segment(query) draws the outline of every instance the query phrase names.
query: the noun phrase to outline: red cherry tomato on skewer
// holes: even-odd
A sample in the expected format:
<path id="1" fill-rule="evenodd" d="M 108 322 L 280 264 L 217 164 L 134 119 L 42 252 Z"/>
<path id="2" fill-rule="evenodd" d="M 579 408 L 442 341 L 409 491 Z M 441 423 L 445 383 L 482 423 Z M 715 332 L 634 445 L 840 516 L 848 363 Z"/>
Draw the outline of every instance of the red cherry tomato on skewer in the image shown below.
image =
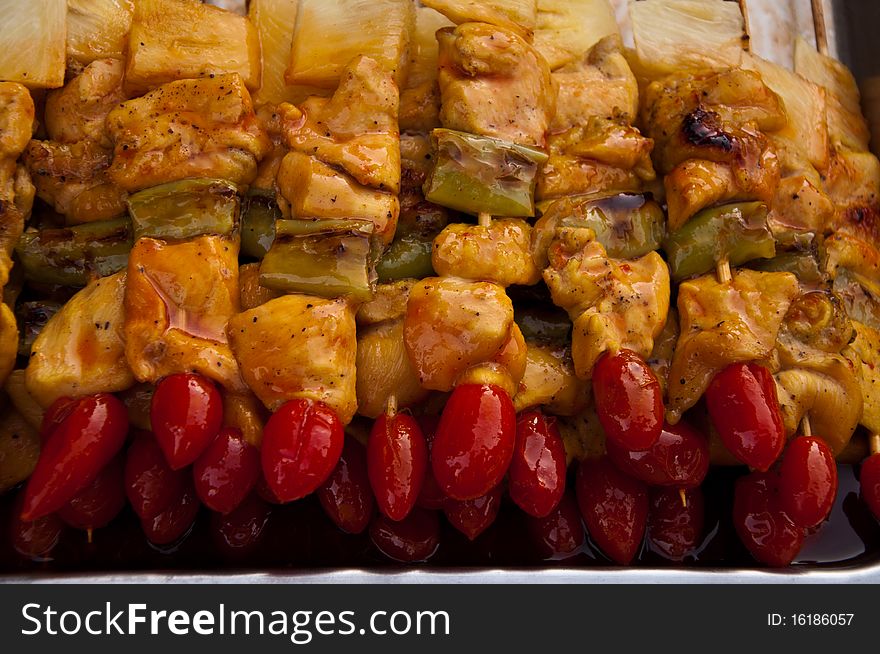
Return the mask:
<path id="1" fill-rule="evenodd" d="M 336 413 L 324 403 L 305 399 L 297 399 L 286 402 L 270 417 L 265 426 L 261 454 L 263 474 L 270 490 L 281 502 L 290 502 L 306 496 L 315 491 L 332 473 L 342 452 L 344 441 L 343 427 Z"/>
<path id="2" fill-rule="evenodd" d="M 37 561 L 48 561 L 52 551 L 58 543 L 64 528 L 64 524 L 56 514 L 49 514 L 32 521 L 23 521 L 20 516 L 24 500 L 24 491 L 18 494 L 13 504 L 12 517 L 9 530 L 12 546 L 19 555 Z"/>
<path id="3" fill-rule="evenodd" d="M 346 438 L 342 453 L 333 472 L 317 491 L 318 497 L 324 511 L 328 516 L 342 531 L 352 534 L 359 534 L 367 528 L 373 515 L 374 500 L 368 477 L 366 453 L 364 447 L 353 438 Z"/>
<path id="4" fill-rule="evenodd" d="M 579 511 L 576 502 L 570 493 L 565 493 L 556 507 L 548 516 L 541 518 L 528 517 L 528 522 L 530 534 L 544 557 L 548 559 L 563 559 L 576 553 L 583 545 L 585 541 L 585 535 Z"/>
<path id="5" fill-rule="evenodd" d="M 214 384 L 202 375 L 191 373 L 177 373 L 162 379 L 157 385 L 151 403 L 150 414 L 151 426 L 170 466 L 176 470 L 191 464 L 202 454 L 219 432 L 222 424 L 223 406 L 221 395 Z"/>
<path id="6" fill-rule="evenodd" d="M 737 480 L 736 484 L 733 511 L 734 526 L 741 541 L 756 560 L 769 566 L 780 567 L 788 566 L 798 554 L 803 544 L 805 536 L 804 529 L 795 525 L 781 508 L 777 492 L 777 480 L 774 474 L 754 472 Z"/>
<path id="7" fill-rule="evenodd" d="M 75 407 L 77 403 L 76 399 L 68 397 L 62 397 L 55 400 L 49 407 L 44 414 L 40 427 L 40 434 L 41 442 L 44 443 L 51 434 L 63 421 Z"/>
<path id="8" fill-rule="evenodd" d="M 815 527 L 827 518 L 832 508 L 838 487 L 837 467 L 832 453 L 825 442 L 815 437 L 798 437 L 789 442 L 782 459 L 779 471 L 779 495 L 781 507 L 796 525 L 806 528 Z"/>
<path id="9" fill-rule="evenodd" d="M 431 458 L 434 475 L 440 487 L 447 496 L 460 500 L 473 499 L 485 495 L 501 482 L 510 464 L 514 452 L 516 415 L 512 401 L 506 391 L 494 385 L 465 384 L 455 387 L 443 411 L 432 447 Z"/>
<path id="10" fill-rule="evenodd" d="M 709 466 L 709 449 L 707 439 L 684 421 L 674 425 L 665 424 L 658 440 L 649 449 L 638 451 L 628 451 L 612 440 L 606 440 L 607 453 L 618 468 L 625 473 L 650 485 L 684 488 L 692 488 L 700 485 L 707 475 Z"/>
<path id="11" fill-rule="evenodd" d="M 703 536 L 704 522 L 704 501 L 702 491 L 698 488 L 684 490 L 684 503 L 680 490 L 672 488 L 663 488 L 652 491 L 648 517 L 647 540 L 650 548 L 665 558 L 679 563 L 697 548 Z"/>
<path id="12" fill-rule="evenodd" d="M 437 550 L 439 542 L 439 521 L 436 512 L 415 508 L 403 521 L 392 521 L 380 513 L 371 523 L 369 533 L 373 544 L 387 557 L 400 562 L 418 562 L 425 561 L 432 557 Z"/>
<path id="13" fill-rule="evenodd" d="M 775 382 L 771 373 L 766 367 L 753 363 L 736 363 L 730 365 L 715 376 L 705 394 L 710 417 L 723 443 L 740 461 L 760 471 L 766 471 L 777 460 L 785 445 L 785 435 Z"/>
<path id="14" fill-rule="evenodd" d="M 154 437 L 150 434 L 144 434 L 135 438 L 127 450 L 124 474 L 125 492 L 129 502 L 137 515 L 142 519 L 149 519 L 162 512 L 183 495 L 187 483 L 188 471 L 175 471 L 171 469 Z"/>
<path id="15" fill-rule="evenodd" d="M 392 520 L 402 520 L 412 509 L 420 493 L 428 463 L 428 453 L 425 439 L 415 419 L 410 415 L 399 413 L 390 418 L 386 413 L 378 417 L 373 425 L 367 447 L 367 462 L 370 484 L 381 512 Z"/>
<path id="16" fill-rule="evenodd" d="M 637 553 L 642 542 L 647 522 L 648 500 L 647 488 L 643 483 L 620 472 L 607 456 L 599 458 L 589 458 L 582 461 L 577 471 L 576 490 L 579 507 L 591 537 L 603 552 L 615 562 L 621 565 L 628 565 Z"/>
<path id="17" fill-rule="evenodd" d="M 469 540 L 473 540 L 486 530 L 496 520 L 501 504 L 502 493 L 499 485 L 491 490 L 487 495 L 469 500 L 447 500 L 443 509 L 445 515 L 450 524 L 466 536 Z"/>
<path id="18" fill-rule="evenodd" d="M 565 491 L 566 459 L 564 446 L 554 418 L 545 416 L 538 410 L 531 410 L 520 413 L 516 425 L 516 443 L 513 457 L 509 470 L 509 491 L 511 499 L 524 511 L 531 516 L 540 518 L 549 515 L 558 504 Z"/>
<path id="19" fill-rule="evenodd" d="M 861 464 L 859 481 L 860 479 L 861 496 L 875 517 L 880 521 L 880 453 L 875 453 L 869 457 Z"/>
<path id="20" fill-rule="evenodd" d="M 652 446 L 658 439 L 662 430 L 664 409 L 660 384 L 652 370 L 640 356 L 631 350 L 621 349 L 616 354 L 604 353 L 596 363 L 591 377 L 597 415 L 608 439 L 614 441 L 623 448 L 629 450 L 643 450 Z"/>
<path id="21" fill-rule="evenodd" d="M 67 504 L 59 510 L 57 515 L 69 526 L 83 530 L 97 529 L 105 526 L 111 522 L 125 506 L 126 500 L 124 481 L 124 465 L 122 456 L 118 456 L 103 469 L 91 484 L 82 490 Z"/>
<path id="22" fill-rule="evenodd" d="M 258 450 L 244 439 L 240 431 L 234 428 L 224 428 L 196 461 L 193 466 L 193 475 L 197 494 L 202 503 L 212 510 L 221 513 L 228 513 L 235 509 L 248 495 L 256 483 L 260 475 L 260 455 Z"/>
<path id="23" fill-rule="evenodd" d="M 29 480 L 25 492 L 22 518 L 31 521 L 54 512 L 62 507 L 95 479 L 100 472 L 122 448 L 128 431 L 128 421 L 126 409 L 120 401 L 110 394 L 99 394 L 79 399 L 48 437 L 44 444 L 34 471 Z"/>

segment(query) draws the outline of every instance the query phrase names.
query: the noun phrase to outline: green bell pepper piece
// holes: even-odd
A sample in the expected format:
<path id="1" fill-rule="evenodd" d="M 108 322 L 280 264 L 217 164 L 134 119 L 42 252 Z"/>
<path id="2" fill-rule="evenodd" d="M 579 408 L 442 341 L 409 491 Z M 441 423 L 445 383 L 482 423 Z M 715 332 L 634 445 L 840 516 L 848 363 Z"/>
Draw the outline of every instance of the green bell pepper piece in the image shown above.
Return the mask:
<path id="1" fill-rule="evenodd" d="M 701 211 L 676 232 L 666 238 L 663 244 L 673 279 L 677 281 L 712 271 L 720 260 L 727 259 L 733 267 L 758 258 L 770 259 L 776 255 L 775 242 L 767 224 L 768 207 L 760 201 L 726 205 Z"/>
<path id="2" fill-rule="evenodd" d="M 564 311 L 545 308 L 530 307 L 524 308 L 514 307 L 514 320 L 519 327 L 526 341 L 548 342 L 555 343 L 567 343 L 570 339 L 572 324 L 570 318 Z"/>
<path id="3" fill-rule="evenodd" d="M 62 228 L 28 229 L 22 234 L 15 249 L 24 270 L 26 279 L 33 282 L 53 285 L 83 287 L 92 279 L 112 274 L 126 268 L 133 241 L 131 221 L 126 217 Z"/>
<path id="4" fill-rule="evenodd" d="M 281 292 L 300 293 L 330 298 L 349 297 L 361 301 L 372 299 L 374 282 L 372 245 L 374 224 L 368 221 L 356 220 L 316 220 L 295 219 L 277 221 L 275 240 L 260 264 L 260 285 Z"/>
<path id="5" fill-rule="evenodd" d="M 260 189 L 253 189 L 246 197 L 241 219 L 241 253 L 254 258 L 262 259 L 270 248 L 275 237 L 275 221 L 281 218 L 281 213 L 277 205 L 274 193 Z"/>
<path id="6" fill-rule="evenodd" d="M 794 274 L 801 282 L 818 284 L 825 278 L 820 270 L 818 260 L 811 252 L 783 252 L 770 259 L 750 262 L 749 267 L 756 270 L 766 272 L 788 272 Z"/>
<path id="7" fill-rule="evenodd" d="M 426 199 L 436 204 L 471 214 L 487 213 L 493 215 L 517 217 L 534 216 L 534 192 L 537 172 L 548 157 L 546 153 L 536 149 L 493 138 L 474 135 L 447 129 L 435 129 L 432 134 L 436 155 L 435 165 L 425 182 L 423 189 Z"/>
<path id="8" fill-rule="evenodd" d="M 134 228 L 135 238 L 150 237 L 176 241 L 184 240 L 205 234 L 228 235 L 236 228 L 239 212 L 239 202 L 236 186 L 228 181 L 217 179 L 191 178 L 159 185 L 133 194 L 128 201 L 129 210 Z"/>

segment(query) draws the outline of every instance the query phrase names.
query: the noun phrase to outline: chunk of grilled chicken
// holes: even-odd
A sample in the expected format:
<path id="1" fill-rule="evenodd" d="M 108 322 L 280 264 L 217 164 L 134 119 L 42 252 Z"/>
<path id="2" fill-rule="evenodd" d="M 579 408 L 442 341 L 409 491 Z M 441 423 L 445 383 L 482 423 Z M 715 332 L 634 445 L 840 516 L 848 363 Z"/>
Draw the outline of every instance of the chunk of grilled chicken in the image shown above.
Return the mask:
<path id="1" fill-rule="evenodd" d="M 880 161 L 870 152 L 855 152 L 843 149 L 838 149 L 832 152 L 829 168 L 825 177 L 825 190 L 836 206 L 836 212 L 831 224 L 827 226 L 826 232 L 847 232 L 871 242 L 880 247 L 880 193 Z"/>
<path id="2" fill-rule="evenodd" d="M 664 181 L 668 211 L 668 228 L 673 233 L 703 208 L 731 201 L 758 200 L 770 203 L 775 199 L 779 184 L 779 174 L 776 155 L 770 148 L 762 152 L 758 166 L 759 174 L 745 177 L 737 174 L 743 170 L 734 165 L 701 159 L 692 159 L 682 162 L 665 176 Z"/>
<path id="3" fill-rule="evenodd" d="M 361 184 L 372 188 L 398 193 L 400 185 L 400 138 L 398 126 L 399 94 L 391 74 L 381 68 L 375 60 L 362 56 L 352 61 L 344 71 L 338 88 L 331 98 L 311 97 L 302 104 L 303 120 L 298 124 L 289 126 L 285 134 L 287 144 L 292 149 L 315 157 L 328 165 L 341 168 Z"/>
<path id="4" fill-rule="evenodd" d="M 18 351 L 19 334 L 17 322 L 11 308 L 3 302 L 0 306 L 0 384 L 4 383 L 14 368 Z"/>
<path id="5" fill-rule="evenodd" d="M 667 421 L 676 424 L 683 413 L 697 402 L 717 373 L 731 363 L 767 359 L 776 343 L 781 323 L 792 301 L 799 293 L 797 278 L 789 273 L 766 273 L 743 269 L 734 272 L 731 282 L 720 282 L 712 275 L 706 275 L 682 283 L 679 287 L 677 306 L 680 318 L 680 335 L 669 371 Z"/>
<path id="6" fill-rule="evenodd" d="M 669 382 L 669 372 L 677 341 L 680 336 L 678 311 L 673 307 L 668 312 L 666 323 L 658 336 L 654 339 L 654 347 L 647 362 L 655 374 L 660 384 L 665 398 L 668 392 Z"/>
<path id="7" fill-rule="evenodd" d="M 0 288 L 6 285 L 12 264 L 12 251 L 24 228 L 24 222 L 30 214 L 35 192 L 26 168 L 15 163 L 33 135 L 35 108 L 29 91 L 23 85 L 13 82 L 0 82 Z"/>
<path id="8" fill-rule="evenodd" d="M 541 274 L 535 265 L 530 252 L 531 226 L 524 220 L 513 218 L 493 219 L 488 226 L 457 223 L 448 225 L 435 239 L 432 260 L 434 269 L 440 276 L 456 276 L 472 280 L 491 281 L 505 287 L 512 284 L 531 285 L 540 282 Z"/>
<path id="9" fill-rule="evenodd" d="M 44 118 L 48 139 L 62 143 L 74 143 L 84 140 L 94 141 L 107 149 L 113 146 L 105 127 L 106 117 L 112 109 L 127 98 L 122 86 L 124 71 L 124 62 L 118 59 L 100 59 L 91 63 L 61 89 L 52 91 L 47 94 Z"/>
<path id="10" fill-rule="evenodd" d="M 226 322 L 239 311 L 238 246 L 233 241 L 217 236 L 201 236 L 184 242 L 170 243 L 144 237 L 136 242 L 130 254 L 124 303 L 125 313 L 124 331 L 126 359 L 138 381 L 154 382 L 170 374 L 181 372 L 197 372 L 219 383 L 232 392 L 246 389 L 226 337 Z"/>
<path id="11" fill-rule="evenodd" d="M 102 392 L 115 392 L 124 390 L 133 385 L 135 380 L 125 356 L 123 301 L 126 289 L 126 272 L 121 272 L 94 281 L 76 294 L 51 318 L 34 341 L 25 375 L 26 388 L 42 407 L 47 407 L 58 398 L 66 396 L 77 397 Z"/>
<path id="12" fill-rule="evenodd" d="M 590 379 L 596 360 L 606 351 L 627 348 L 647 359 L 653 350 L 654 342 L 666 323 L 670 299 L 670 281 L 668 267 L 658 253 L 652 252 L 634 261 L 619 261 L 609 257 L 592 230 L 581 228 L 561 228 L 548 251 L 550 266 L 544 270 L 543 276 L 555 304 L 568 312 L 573 321 L 572 350 L 576 374 L 583 379 Z"/>
<path id="13" fill-rule="evenodd" d="M 237 184 L 249 184 L 256 176 L 258 162 L 270 151 L 271 143 L 256 118 L 249 94 L 238 73 L 198 79 L 186 79 L 168 83 L 141 97 L 123 103 L 110 112 L 107 118 L 107 128 L 114 145 L 114 156 L 109 171 L 111 180 L 129 192 L 189 177 L 211 177 L 225 179 Z"/>
<path id="14" fill-rule="evenodd" d="M 23 160 L 31 175 L 38 196 L 66 218 L 69 225 L 110 219 L 125 214 L 127 193 L 109 179 L 107 172 L 112 160 L 112 153 L 95 141 L 83 140 L 72 143 L 32 140 L 23 155 Z"/>
<path id="15" fill-rule="evenodd" d="M 880 297 L 880 249 L 870 242 L 843 230 L 825 239 L 824 243 L 825 253 L 825 269 L 831 278 L 836 279 L 844 270 L 850 275 L 863 287 L 875 296 Z"/>
<path id="16" fill-rule="evenodd" d="M 555 112 L 555 94 L 549 66 L 535 48 L 515 32 L 484 23 L 466 23 L 454 28 L 445 28 L 437 32 L 439 47 L 439 82 L 441 97 L 440 119 L 445 127 L 471 133 L 498 138 L 524 145 L 544 147 L 546 133 Z"/>
<path id="17" fill-rule="evenodd" d="M 429 392 L 421 386 L 418 376 L 407 354 L 404 342 L 403 329 L 403 317 L 358 329 L 357 348 L 357 381 L 356 385 L 358 413 L 370 418 L 375 418 L 385 412 L 389 397 L 394 396 L 398 406 L 404 407 L 420 402 L 426 398 Z"/>
<path id="18" fill-rule="evenodd" d="M 537 19 L 537 1 L 533 0 L 424 0 L 422 4 L 439 12 L 453 22 L 457 24 L 466 23 L 486 23 L 517 31 L 527 38 L 531 38 Z"/>
<path id="19" fill-rule="evenodd" d="M 608 37 L 599 42 L 583 57 L 553 72 L 552 77 L 557 93 L 556 110 L 549 130 L 554 133 L 562 132 L 582 124 L 586 117 L 594 116 L 610 118 L 615 117 L 631 122 L 638 117 L 638 86 L 637 81 L 621 51 L 618 37 Z"/>
<path id="20" fill-rule="evenodd" d="M 512 302 L 501 286 L 490 282 L 468 281 L 452 277 L 433 277 L 421 280 L 411 289 L 404 321 L 404 339 L 408 355 L 423 387 L 433 390 L 448 391 L 452 389 L 460 375 L 473 366 L 493 360 L 508 340 L 514 323 Z"/>
<path id="21" fill-rule="evenodd" d="M 853 319 L 852 324 L 855 334 L 855 338 L 843 352 L 844 356 L 860 370 L 861 391 L 863 406 L 860 421 L 871 433 L 880 433 L 880 330 Z"/>
<path id="22" fill-rule="evenodd" d="M 303 398 L 322 401 L 335 410 L 341 421 L 347 425 L 357 409 L 356 384 L 356 328 L 353 308 L 343 299 L 331 300 L 303 295 L 285 295 L 234 316 L 229 321 L 227 330 L 229 341 L 247 384 L 254 393 L 269 409 L 274 410 L 288 400 Z"/>
<path id="23" fill-rule="evenodd" d="M 513 399 L 516 410 L 521 411 L 527 408 L 541 406 L 554 415 L 571 416 L 576 415 L 586 407 L 589 394 L 589 384 L 576 376 L 570 350 L 564 348 L 528 343 L 527 348 L 527 357 L 525 371 L 517 392 Z"/>
<path id="24" fill-rule="evenodd" d="M 863 402 L 860 376 L 861 366 L 839 354 L 852 341 L 853 327 L 842 302 L 830 292 L 812 291 L 801 294 L 792 302 L 781 326 L 777 343 L 777 359 L 780 369 L 775 375 L 779 389 L 779 399 L 787 434 L 791 437 L 798 429 L 803 416 L 808 414 L 813 431 L 824 439 L 836 454 L 840 453 L 848 443 L 862 415 Z"/>

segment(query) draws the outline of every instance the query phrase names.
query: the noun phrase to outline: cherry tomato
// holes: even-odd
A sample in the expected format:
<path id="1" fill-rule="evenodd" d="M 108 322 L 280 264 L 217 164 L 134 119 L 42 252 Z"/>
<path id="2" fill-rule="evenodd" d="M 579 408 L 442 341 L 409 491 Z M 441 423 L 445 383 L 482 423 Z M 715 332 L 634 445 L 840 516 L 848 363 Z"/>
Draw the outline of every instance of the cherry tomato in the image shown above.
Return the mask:
<path id="1" fill-rule="evenodd" d="M 24 557 L 37 561 L 45 561 L 50 559 L 50 554 L 57 544 L 64 529 L 64 524 L 56 514 L 49 514 L 32 521 L 23 521 L 20 516 L 24 501 L 24 493 L 20 492 L 13 505 L 12 518 L 10 526 L 10 536 L 13 547 L 17 553 Z"/>
<path id="2" fill-rule="evenodd" d="M 236 508 L 251 491 L 260 475 L 260 455 L 258 450 L 244 439 L 240 431 L 234 428 L 224 428 L 193 465 L 193 475 L 197 494 L 202 503 L 212 510 L 221 513 L 228 513 Z"/>
<path id="3" fill-rule="evenodd" d="M 682 491 L 672 488 L 659 488 L 652 491 L 648 517 L 647 541 L 651 549 L 667 559 L 679 562 L 695 551 L 702 539 L 704 527 L 704 498 L 700 488 L 693 488 Z M 684 491 L 684 504 L 680 493 Z"/>
<path id="4" fill-rule="evenodd" d="M 784 428 L 774 379 L 768 369 L 755 363 L 736 363 L 728 366 L 714 377 L 705 394 L 709 413 L 713 424 L 725 446 L 743 463 L 760 471 L 766 471 L 777 460 L 783 449 L 785 442 Z"/>
<path id="5" fill-rule="evenodd" d="M 792 440 L 786 448 L 779 470 L 779 490 L 780 506 L 796 525 L 806 528 L 815 527 L 827 518 L 832 508 L 838 487 L 837 467 L 832 453 L 824 441 L 815 437 L 799 437 Z"/>
<path id="6" fill-rule="evenodd" d="M 307 496 L 318 488 L 332 473 L 342 452 L 344 441 L 343 427 L 336 413 L 324 403 L 305 399 L 296 399 L 285 403 L 270 417 L 265 426 L 261 454 L 263 473 L 270 491 L 282 502 L 289 502 Z"/>
<path id="7" fill-rule="evenodd" d="M 566 457 L 563 443 L 554 418 L 545 416 L 538 410 L 528 410 L 519 415 L 516 425 L 516 443 L 513 457 L 509 470 L 509 491 L 511 499 L 525 512 L 534 517 L 544 517 L 550 514 L 563 496 L 565 488 Z"/>
<path id="8" fill-rule="evenodd" d="M 880 453 L 876 453 L 869 457 L 861 464 L 859 481 L 860 479 L 861 496 L 875 517 L 880 521 Z"/>
<path id="9" fill-rule="evenodd" d="M 390 417 L 384 414 L 374 422 L 367 446 L 367 460 L 369 480 L 380 511 L 392 520 L 401 520 L 411 511 L 419 495 L 424 479 L 428 461 L 427 445 L 420 428 L 412 416 L 400 413 Z"/>
<path id="10" fill-rule="evenodd" d="M 642 542 L 646 526 L 648 506 L 647 489 L 643 483 L 620 472 L 607 456 L 599 458 L 588 458 L 581 462 L 576 479 L 576 493 L 580 510 L 592 539 L 605 554 L 618 564 L 627 565 L 633 560 Z"/>
<path id="11" fill-rule="evenodd" d="M 22 518 L 31 521 L 54 512 L 64 506 L 79 492 L 91 483 L 120 450 L 124 444 L 128 429 L 127 413 L 123 404 L 111 394 L 98 394 L 77 400 L 75 405 L 52 432 L 44 444 L 39 459 L 26 487 Z"/>
<path id="12" fill-rule="evenodd" d="M 415 508 L 403 521 L 392 521 L 380 513 L 371 523 L 369 532 L 371 540 L 378 550 L 391 559 L 402 562 L 419 562 L 428 560 L 437 550 L 439 543 L 439 521 L 436 512 Z"/>
<path id="13" fill-rule="evenodd" d="M 212 514 L 212 530 L 216 542 L 220 548 L 230 555 L 235 556 L 240 556 L 251 551 L 259 542 L 271 515 L 272 510 L 270 505 L 265 502 L 255 493 L 251 493 L 233 510 L 227 514 L 216 513 Z"/>
<path id="14" fill-rule="evenodd" d="M 154 437 L 150 434 L 137 436 L 130 446 L 127 453 L 124 473 L 125 493 L 136 514 L 142 519 L 150 519 L 162 512 L 183 495 L 186 485 L 187 471 L 175 471 L 171 469 Z"/>
<path id="15" fill-rule="evenodd" d="M 141 519 L 142 528 L 148 540 L 155 545 L 168 545 L 183 538 L 191 528 L 197 515 L 200 505 L 191 481 L 184 489 L 183 494 L 164 510 L 153 517 Z"/>
<path id="16" fill-rule="evenodd" d="M 563 559 L 573 555 L 584 546 L 585 535 L 579 511 L 576 502 L 570 493 L 565 493 L 555 509 L 550 512 L 546 517 L 540 518 L 529 517 L 528 522 L 530 534 L 544 557 L 548 559 Z"/>
<path id="17" fill-rule="evenodd" d="M 470 539 L 473 540 L 487 529 L 496 520 L 501 504 L 502 493 L 501 486 L 496 486 L 487 495 L 469 500 L 448 500 L 444 505 L 443 511 L 450 524 Z"/>
<path id="18" fill-rule="evenodd" d="M 318 497 L 326 514 L 343 532 L 354 534 L 359 534 L 367 528 L 373 515 L 374 500 L 369 481 L 367 469 L 367 458 L 365 449 L 356 439 L 346 438 L 342 453 L 333 472 L 317 491 Z"/>
<path id="19" fill-rule="evenodd" d="M 440 487 L 447 496 L 460 500 L 473 499 L 485 495 L 502 480 L 511 462 L 515 443 L 515 410 L 509 395 L 502 389 L 493 385 L 464 384 L 456 387 L 450 396 L 442 414 L 432 448 L 432 464 L 434 475 Z"/>
<path id="20" fill-rule="evenodd" d="M 118 456 L 98 474 L 92 483 L 82 490 L 67 504 L 58 511 L 57 515 L 69 526 L 83 530 L 89 530 L 103 527 L 110 523 L 125 506 L 126 500 L 124 481 L 124 465 L 122 456 Z"/>
<path id="21" fill-rule="evenodd" d="M 707 475 L 709 466 L 709 453 L 708 440 L 683 421 L 675 425 L 665 424 L 657 441 L 648 450 L 630 451 L 623 448 L 613 440 L 606 441 L 607 453 L 618 468 L 625 473 L 650 485 L 673 486 L 680 488 L 692 488 L 700 485 Z"/>
<path id="22" fill-rule="evenodd" d="M 77 400 L 69 397 L 62 397 L 55 400 L 49 407 L 44 414 L 40 427 L 40 434 L 41 442 L 44 443 L 52 433 L 76 407 Z"/>
<path id="23" fill-rule="evenodd" d="M 430 510 L 441 510 L 447 498 L 436 479 L 431 465 L 427 465 L 424 480 L 416 503 L 419 507 Z M 419 416 L 418 421 L 424 435 L 430 458 L 433 442 L 439 422 L 439 417 L 431 415 Z"/>
<path id="24" fill-rule="evenodd" d="M 609 441 L 614 441 L 623 448 L 629 450 L 644 450 L 652 446 L 658 439 L 662 430 L 664 409 L 660 384 L 652 370 L 638 354 L 630 350 L 622 349 L 615 354 L 606 353 L 599 358 L 595 365 L 592 376 L 592 383 L 597 415 Z"/>
<path id="25" fill-rule="evenodd" d="M 797 555 L 803 544 L 805 536 L 804 529 L 795 525 L 781 508 L 777 492 L 777 478 L 770 473 L 754 472 L 738 479 L 736 483 L 733 511 L 734 526 L 741 541 L 756 560 L 769 566 L 782 567 L 789 565 Z"/>
<path id="26" fill-rule="evenodd" d="M 170 466 L 176 470 L 191 464 L 204 452 L 221 428 L 223 413 L 223 405 L 221 396 L 215 385 L 202 375 L 191 373 L 177 373 L 162 379 L 157 385 L 151 403 L 150 414 L 151 426 Z"/>

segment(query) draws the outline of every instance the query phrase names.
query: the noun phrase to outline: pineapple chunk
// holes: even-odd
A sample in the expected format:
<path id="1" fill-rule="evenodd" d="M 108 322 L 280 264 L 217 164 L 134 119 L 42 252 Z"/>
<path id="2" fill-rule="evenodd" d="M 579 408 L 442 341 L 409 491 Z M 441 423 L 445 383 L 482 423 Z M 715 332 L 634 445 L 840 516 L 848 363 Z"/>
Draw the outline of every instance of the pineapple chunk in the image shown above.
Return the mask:
<path id="1" fill-rule="evenodd" d="M 283 102 L 295 102 L 284 80 L 284 74 L 289 61 L 293 37 L 293 27 L 296 21 L 300 0 L 252 0 L 249 6 L 249 18 L 259 33 L 262 50 L 262 82 L 260 88 L 254 95 L 254 99 L 257 104 L 267 103 L 276 104 Z"/>
<path id="2" fill-rule="evenodd" d="M 66 57 L 65 47 L 67 28 L 67 0 L 25 0 L 4 2 L 2 6 L 2 18 L 3 26 L 0 38 L 0 80 L 20 82 L 30 88 L 57 88 L 64 84 Z"/>
<path id="3" fill-rule="evenodd" d="M 398 125 L 398 90 L 389 74 L 383 70 L 377 62 L 367 57 L 359 56 L 348 66 L 337 90 L 330 99 L 311 98 L 301 105 L 305 120 L 290 126 L 285 135 L 287 143 L 292 149 L 315 157 L 331 166 L 338 167 L 356 179 L 360 184 L 397 194 L 400 186 L 400 139 Z"/>
<path id="4" fill-rule="evenodd" d="M 537 17 L 537 0 L 491 0 L 487 2 L 482 0 L 422 0 L 422 4 L 441 13 L 456 24 L 471 22 L 482 22 L 517 31 L 530 39 L 536 27 Z"/>
<path id="5" fill-rule="evenodd" d="M 552 70 L 581 59 L 585 53 L 601 40 L 609 36 L 616 36 L 620 39 L 620 31 L 608 0 L 537 0 L 537 26 L 534 37 L 534 45 L 547 61 Z"/>
<path id="6" fill-rule="evenodd" d="M 283 159 L 277 177 L 277 185 L 281 195 L 290 205 L 291 214 L 297 218 L 355 218 L 369 220 L 375 225 L 375 232 L 387 245 L 393 237 L 400 209 L 398 197 L 390 193 L 375 190 L 362 186 L 345 174 L 334 169 L 315 158 L 298 152 L 290 152 Z"/>
<path id="7" fill-rule="evenodd" d="M 673 73 L 703 73 L 707 71 L 737 67 L 741 62 L 744 44 L 748 42 L 743 17 L 738 3 L 721 0 L 642 0 L 638 2 L 630 2 L 629 7 L 639 74 L 654 79 Z"/>
<path id="8" fill-rule="evenodd" d="M 37 337 L 32 347 L 31 357 L 25 373 L 25 383 L 27 390 L 41 406 L 47 407 L 60 397 L 67 396 L 77 397 L 102 392 L 114 392 L 127 389 L 135 383 L 125 358 L 123 335 L 123 298 L 126 286 L 126 273 L 121 272 L 93 282 L 80 291 L 52 317 Z"/>
<path id="9" fill-rule="evenodd" d="M 377 61 L 382 68 L 392 74 L 399 87 L 406 80 L 409 36 L 415 25 L 414 4 L 409 0 L 300 0 L 288 67 L 284 77 L 289 85 L 306 85 L 332 89 L 338 84 L 346 66 L 358 55 L 365 55 Z"/>
<path id="10" fill-rule="evenodd" d="M 234 316 L 229 322 L 228 331 L 230 344 L 242 368 L 242 374 L 253 392 L 267 407 L 274 410 L 286 401 L 301 398 L 322 401 L 335 410 L 343 424 L 349 423 L 357 408 L 355 367 L 357 346 L 354 311 L 346 301 L 338 299 L 331 300 L 304 295 L 286 295 Z"/>
<path id="11" fill-rule="evenodd" d="M 232 73 L 211 78 L 180 80 L 164 85 L 144 96 L 123 103 L 110 112 L 106 120 L 107 129 L 114 143 L 114 157 L 108 172 L 112 181 L 129 192 L 189 177 L 212 177 L 225 179 L 237 184 L 249 184 L 257 175 L 257 162 L 269 153 L 272 144 L 256 118 L 249 94 L 238 74 Z"/>
<path id="12" fill-rule="evenodd" d="M 413 31 L 409 48 L 409 67 L 406 88 L 415 88 L 424 84 L 435 84 L 437 80 L 438 48 L 436 33 L 439 29 L 453 25 L 449 19 L 430 7 L 419 5 L 416 10 L 415 27 Z"/>
<path id="13" fill-rule="evenodd" d="M 124 301 L 124 331 L 126 359 L 138 381 L 155 382 L 167 375 L 180 372 L 195 371 L 223 385 L 228 390 L 241 393 L 246 389 L 227 341 L 226 325 L 230 318 L 239 311 L 238 247 L 231 241 L 219 236 L 202 236 L 178 243 L 168 243 L 150 238 L 142 238 L 137 241 L 130 255 Z"/>
<path id="14" fill-rule="evenodd" d="M 259 34 L 248 18 L 193 0 L 137 0 L 128 41 L 128 59 L 126 73 L 126 86 L 134 96 L 174 80 L 227 73 L 238 73 L 249 89 L 259 89 L 261 80 L 261 55 Z"/>
<path id="15" fill-rule="evenodd" d="M 124 59 L 127 38 L 131 25 L 134 6 L 134 0 L 68 0 L 67 27 L 67 57 L 85 66 L 98 59 L 111 58 Z"/>
<path id="16" fill-rule="evenodd" d="M 788 142 L 793 147 L 800 150 L 817 170 L 825 171 L 829 164 L 830 153 L 828 133 L 826 121 L 826 93 L 825 89 L 778 65 L 752 55 L 743 55 L 743 68 L 756 71 L 760 74 L 766 86 L 782 99 L 788 119 L 787 125 L 777 133 L 776 137 Z"/>

